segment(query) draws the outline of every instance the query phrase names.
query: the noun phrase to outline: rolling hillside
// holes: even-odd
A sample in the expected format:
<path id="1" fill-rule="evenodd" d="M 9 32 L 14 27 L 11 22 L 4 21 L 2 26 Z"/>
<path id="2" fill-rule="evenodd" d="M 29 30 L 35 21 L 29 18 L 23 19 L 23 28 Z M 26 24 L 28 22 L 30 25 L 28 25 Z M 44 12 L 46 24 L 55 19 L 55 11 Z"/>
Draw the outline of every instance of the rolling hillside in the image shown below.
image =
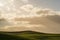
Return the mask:
<path id="1" fill-rule="evenodd" d="M 31 31 L 23 31 L 19 32 L 0 32 L 0 40 L 60 40 L 60 34 L 50 34 L 42 33 Z"/>

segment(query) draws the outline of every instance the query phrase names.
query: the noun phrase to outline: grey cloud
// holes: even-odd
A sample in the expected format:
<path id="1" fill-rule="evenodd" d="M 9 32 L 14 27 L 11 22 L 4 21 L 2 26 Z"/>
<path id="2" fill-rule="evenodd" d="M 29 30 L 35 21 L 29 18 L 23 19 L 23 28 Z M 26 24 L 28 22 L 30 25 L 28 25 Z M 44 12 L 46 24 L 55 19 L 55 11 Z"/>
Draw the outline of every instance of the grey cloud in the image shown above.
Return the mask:
<path id="1" fill-rule="evenodd" d="M 0 27 L 10 26 L 11 25 L 6 19 L 2 18 L 0 20 Z"/>

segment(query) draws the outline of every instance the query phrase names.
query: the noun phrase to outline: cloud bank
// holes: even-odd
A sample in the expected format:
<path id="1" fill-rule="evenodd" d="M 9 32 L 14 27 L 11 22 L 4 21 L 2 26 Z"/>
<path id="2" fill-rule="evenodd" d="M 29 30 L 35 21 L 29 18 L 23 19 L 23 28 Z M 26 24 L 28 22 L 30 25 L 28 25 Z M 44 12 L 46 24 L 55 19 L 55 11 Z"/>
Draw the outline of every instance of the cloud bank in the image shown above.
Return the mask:
<path id="1" fill-rule="evenodd" d="M 51 9 L 47 8 L 35 7 L 34 5 L 30 4 L 26 4 L 19 6 L 19 7 L 12 3 L 13 6 L 11 8 L 11 4 L 10 6 L 8 5 L 7 4 L 8 8 L 7 6 L 8 9 L 4 10 L 6 9 L 0 9 L 0 13 L 1 11 L 0 16 L 0 30 L 3 31 L 1 30 L 5 31 L 4 30 L 8 31 L 6 30 L 11 31 L 16 31 L 17 29 L 17 31 L 21 30 L 25 30 L 23 29 L 27 30 L 39 27 L 42 28 L 46 28 L 46 26 L 44 24 L 40 23 L 37 24 L 38 20 L 39 19 L 40 20 L 40 18 L 42 18 L 41 21 L 43 21 L 45 20 L 46 21 L 45 19 L 43 20 L 43 17 L 51 16 L 55 16 L 56 15 L 60 16 L 60 12 L 59 11 L 55 11 Z M 23 1 L 25 4 L 25 2 L 28 3 L 28 0 L 20 0 Z M 34 25 L 33 23 L 32 23 L 33 19 L 36 20 Z M 7 7 L 2 7 L 5 8 Z M 37 17 L 38 19 L 36 19 Z M 18 5 L 18 4 L 17 3 L 17 5 Z M 19 8 L 16 8 L 17 7 Z M 17 19 L 19 20 L 16 20 Z M 40 21 L 39 21 L 39 22 L 40 22 Z"/>

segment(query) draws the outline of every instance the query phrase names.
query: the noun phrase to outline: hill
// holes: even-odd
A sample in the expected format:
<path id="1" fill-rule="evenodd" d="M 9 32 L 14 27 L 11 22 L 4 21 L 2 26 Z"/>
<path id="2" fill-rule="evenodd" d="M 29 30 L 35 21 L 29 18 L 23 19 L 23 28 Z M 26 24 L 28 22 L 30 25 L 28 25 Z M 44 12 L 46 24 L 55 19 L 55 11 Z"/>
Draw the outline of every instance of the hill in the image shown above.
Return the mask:
<path id="1" fill-rule="evenodd" d="M 31 31 L 23 31 L 19 32 L 0 32 L 0 40 L 60 40 L 60 34 L 50 34 L 37 32 Z"/>

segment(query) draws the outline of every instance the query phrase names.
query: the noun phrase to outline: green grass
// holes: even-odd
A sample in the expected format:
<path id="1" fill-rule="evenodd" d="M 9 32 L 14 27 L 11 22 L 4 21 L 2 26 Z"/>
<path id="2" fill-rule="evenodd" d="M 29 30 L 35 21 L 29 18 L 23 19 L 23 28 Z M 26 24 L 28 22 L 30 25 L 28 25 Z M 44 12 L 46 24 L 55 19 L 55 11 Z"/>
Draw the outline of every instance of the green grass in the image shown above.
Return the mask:
<path id="1" fill-rule="evenodd" d="M 31 31 L 24 31 L 20 32 L 0 32 L 0 40 L 60 40 L 60 34 L 50 34 L 42 33 Z"/>

